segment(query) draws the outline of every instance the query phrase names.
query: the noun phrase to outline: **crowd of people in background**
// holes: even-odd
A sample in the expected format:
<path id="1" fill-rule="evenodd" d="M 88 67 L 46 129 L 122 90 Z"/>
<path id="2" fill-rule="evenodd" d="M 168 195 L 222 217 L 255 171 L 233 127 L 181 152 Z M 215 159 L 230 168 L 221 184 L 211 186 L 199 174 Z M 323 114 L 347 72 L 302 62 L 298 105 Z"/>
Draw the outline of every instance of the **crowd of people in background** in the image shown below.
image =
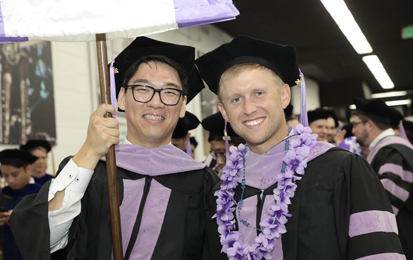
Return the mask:
<path id="1" fill-rule="evenodd" d="M 139 37 L 116 58 L 116 85 L 119 110 L 126 113 L 128 131 L 126 139 L 120 144 L 116 119 L 102 117 L 107 112 L 117 114 L 114 107 L 102 105 L 92 115 L 87 139 L 76 155 L 63 160 L 57 178 L 47 172 L 47 154 L 53 149 L 47 141 L 31 140 L 17 149 L 7 149 L 0 152 L 1 175 L 7 185 L 2 190 L 0 220 L 3 257 L 7 260 L 31 256 L 35 259 L 50 259 L 51 252 L 59 259 L 110 259 L 112 253 L 108 211 L 106 188 L 106 169 L 102 160 L 111 145 L 116 145 L 118 174 L 120 183 L 122 233 L 125 259 L 207 259 L 359 259 L 413 259 L 413 127 L 413 123 L 403 118 L 402 114 L 379 100 L 353 99 L 356 107 L 350 118 L 338 118 L 332 108 L 319 108 L 308 111 L 307 118 L 293 113 L 290 88 L 305 81 L 298 68 L 294 47 L 270 43 L 242 35 L 195 60 L 193 47 L 155 41 L 145 37 Z M 185 109 L 186 104 L 204 87 L 200 77 L 219 98 L 219 112 L 200 119 Z M 208 134 L 209 152 L 201 163 L 194 160 L 198 142 L 190 132 L 201 126 Z M 22 236 L 26 232 L 40 233 L 36 248 Z M 151 233 L 143 239 L 141 232 Z"/>

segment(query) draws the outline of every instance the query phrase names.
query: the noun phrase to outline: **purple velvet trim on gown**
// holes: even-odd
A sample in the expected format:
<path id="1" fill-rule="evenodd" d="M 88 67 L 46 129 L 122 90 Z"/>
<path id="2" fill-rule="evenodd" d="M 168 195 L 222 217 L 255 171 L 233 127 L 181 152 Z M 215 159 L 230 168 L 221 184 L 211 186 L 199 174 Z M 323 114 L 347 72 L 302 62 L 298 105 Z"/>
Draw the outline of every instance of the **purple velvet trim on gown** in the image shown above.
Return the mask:
<path id="1" fill-rule="evenodd" d="M 181 150 L 172 145 L 166 145 L 156 148 L 149 149 L 144 147 L 128 144 L 121 144 L 115 147 L 116 159 L 116 165 L 121 168 L 144 175 L 155 176 L 170 174 L 189 171 L 202 169 L 206 166 L 204 164 L 196 161 L 190 156 Z M 101 159 L 105 161 L 105 156 Z"/>
<path id="2" fill-rule="evenodd" d="M 413 150 L 413 146 L 410 142 L 406 140 L 401 137 L 397 136 L 388 136 L 379 141 L 377 145 L 372 149 L 367 157 L 367 160 L 370 165 L 378 151 L 385 146 L 393 144 L 401 144 L 406 146 Z"/>
<path id="3" fill-rule="evenodd" d="M 163 186 L 155 180 L 152 180 L 150 189 L 143 213 L 142 220 L 137 239 L 134 247 L 131 253 L 131 260 L 135 259 L 150 260 L 155 247 L 161 230 L 171 191 Z M 124 198 L 120 210 L 123 250 L 125 254 L 135 222 L 142 196 L 145 183 L 145 179 L 141 179 L 137 180 L 124 180 Z"/>
<path id="4" fill-rule="evenodd" d="M 266 153 L 262 155 L 256 154 L 248 150 L 245 156 L 246 164 L 245 170 L 246 180 L 246 185 L 263 190 L 269 187 L 275 183 L 277 175 L 281 172 L 282 162 L 285 155 L 285 140 L 271 149 Z M 255 226 L 256 220 L 256 209 L 257 197 L 253 196 L 244 200 L 241 212 L 241 218 L 245 220 L 252 225 Z M 318 142 L 311 150 L 308 158 L 308 162 L 324 153 L 334 146 L 334 145 L 324 142 Z M 251 245 L 257 236 L 255 228 L 247 227 L 238 221 L 243 241 Z M 281 239 L 272 252 L 271 255 L 273 259 L 283 259 L 282 240 L 282 235 Z M 274 197 L 266 195 L 263 210 L 268 205 L 274 205 Z M 261 217 L 261 221 L 269 217 L 268 213 L 264 210 Z M 238 178 L 238 182 L 241 183 L 242 178 Z M 297 137 L 294 136 L 289 139 L 292 140 Z M 237 213 L 236 216 L 238 218 Z"/>

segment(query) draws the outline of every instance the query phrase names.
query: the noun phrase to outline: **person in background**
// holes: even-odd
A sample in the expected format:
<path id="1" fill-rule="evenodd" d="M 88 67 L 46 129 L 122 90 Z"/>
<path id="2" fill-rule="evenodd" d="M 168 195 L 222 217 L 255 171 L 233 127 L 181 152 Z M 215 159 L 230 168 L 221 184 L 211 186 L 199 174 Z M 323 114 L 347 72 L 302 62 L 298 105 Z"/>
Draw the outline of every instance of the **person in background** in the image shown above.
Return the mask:
<path id="1" fill-rule="evenodd" d="M 353 101 L 357 108 L 353 113 L 354 121 L 353 134 L 357 137 L 357 141 L 363 146 L 368 146 L 370 150 L 367 160 L 376 172 L 384 187 L 390 200 L 397 222 L 400 240 L 407 259 L 413 259 L 413 197 L 412 193 L 413 185 L 413 145 L 407 140 L 395 134 L 393 128 L 396 127 L 403 118 L 400 112 L 387 106 L 382 100 L 376 99 L 368 100 L 355 97 Z"/>
<path id="2" fill-rule="evenodd" d="M 211 168 L 218 172 L 225 167 L 227 158 L 226 157 L 226 149 L 224 129 L 225 129 L 225 121 L 220 112 L 218 112 L 207 117 L 203 119 L 201 124 L 205 130 L 209 131 L 208 141 L 210 145 L 210 152 L 208 156 L 204 162 L 206 164 Z M 233 130 L 230 124 L 227 122 L 227 126 L 228 146 L 237 146 L 241 143 L 245 142 L 243 138 L 239 137 Z"/>
<path id="3" fill-rule="evenodd" d="M 308 121 L 309 127 L 313 130 L 312 134 L 318 134 L 317 141 L 328 142 L 327 135 L 327 119 L 329 116 L 329 111 L 321 108 L 316 109 L 311 111 L 308 111 Z"/>
<path id="4" fill-rule="evenodd" d="M 190 143 L 191 149 L 192 155 L 191 153 L 192 158 L 196 159 L 195 158 L 195 152 L 197 145 L 198 147 L 198 142 L 197 142 L 195 137 L 190 137 Z"/>
<path id="5" fill-rule="evenodd" d="M 209 202 L 217 207 L 214 216 L 219 227 L 215 236 L 222 246 L 222 252 L 213 259 L 277 259 L 294 260 L 315 259 L 319 260 L 380 259 L 405 259 L 398 238 L 395 218 L 383 187 L 370 165 L 361 157 L 325 142 L 318 142 L 311 129 L 301 124 L 296 127 L 287 126 L 283 110 L 291 101 L 290 86 L 298 85 L 304 88 L 305 83 L 297 65 L 295 47 L 237 35 L 233 40 L 198 58 L 196 64 L 204 80 L 212 92 L 218 95 L 220 111 L 236 133 L 245 139 L 247 145 L 234 147 L 221 176 L 221 184 Z M 306 115 L 301 113 L 304 125 Z"/>
<path id="6" fill-rule="evenodd" d="M 47 155 L 51 150 L 51 146 L 49 142 L 45 140 L 28 140 L 26 144 L 20 146 L 20 149 L 29 152 L 38 158 L 36 162 L 33 165 L 32 169 L 31 174 L 34 179 L 36 183 L 43 184 L 54 177 L 51 175 L 46 173 L 47 167 Z"/>
<path id="7" fill-rule="evenodd" d="M 8 185 L 2 189 L 2 206 L 4 211 L 0 212 L 0 224 L 4 229 L 3 255 L 5 260 L 24 260 L 19 250 L 9 225 L 9 218 L 14 209 L 26 195 L 38 193 L 41 187 L 40 183 L 35 183 L 31 175 L 33 164 L 39 159 L 27 151 L 12 149 L 8 149 L 0 152 L 0 161 L 1 165 L 0 170 L 1 175 L 5 180 Z"/>
<path id="8" fill-rule="evenodd" d="M 353 124 L 351 123 L 350 123 L 343 126 L 336 136 L 335 140 L 337 147 L 339 147 L 359 155 L 364 158 L 364 151 L 361 145 L 357 142 L 356 138 L 352 133 Z"/>
<path id="9" fill-rule="evenodd" d="M 193 156 L 193 152 L 190 146 L 190 135 L 189 131 L 197 128 L 200 123 L 199 119 L 193 114 L 187 111 L 186 112 L 184 117 L 179 119 L 177 125 L 174 130 L 172 136 L 171 143 L 175 146 L 180 149 L 194 158 Z"/>
<path id="10" fill-rule="evenodd" d="M 285 117 L 286 119 L 287 125 L 290 125 L 294 127 L 299 123 L 298 118 L 298 116 L 294 116 L 293 113 L 293 105 L 289 104 L 284 110 Z"/>
<path id="11" fill-rule="evenodd" d="M 334 110 L 327 110 L 329 113 L 329 115 L 326 121 L 327 135 L 326 134 L 327 140 L 327 142 L 335 144 L 334 140 L 338 125 L 338 121 L 335 114 Z"/>

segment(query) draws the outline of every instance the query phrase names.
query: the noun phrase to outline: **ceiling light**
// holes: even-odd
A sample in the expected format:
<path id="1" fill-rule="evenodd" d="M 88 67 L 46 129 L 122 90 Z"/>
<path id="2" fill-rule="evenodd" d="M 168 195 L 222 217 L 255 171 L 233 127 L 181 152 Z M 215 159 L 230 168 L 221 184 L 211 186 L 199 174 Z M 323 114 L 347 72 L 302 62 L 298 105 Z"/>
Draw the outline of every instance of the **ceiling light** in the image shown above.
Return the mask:
<path id="1" fill-rule="evenodd" d="M 384 102 L 387 104 L 385 105 L 392 106 L 406 105 L 410 105 L 411 103 L 411 99 L 407 99 L 405 100 L 400 100 L 390 101 Z"/>
<path id="2" fill-rule="evenodd" d="M 373 94 L 372 93 L 370 97 L 373 98 L 385 98 L 390 97 L 403 96 L 407 95 L 407 91 L 390 91 L 392 92 L 381 93 L 377 93 Z"/>
<path id="3" fill-rule="evenodd" d="M 394 88 L 394 84 L 388 75 L 385 69 L 379 59 L 376 55 L 368 55 L 370 56 L 365 56 L 362 58 L 376 79 L 382 87 L 382 88 L 387 89 Z"/>
<path id="4" fill-rule="evenodd" d="M 368 42 L 351 13 L 347 7 L 343 0 L 321 0 L 321 1 L 341 30 L 358 54 L 364 54 L 373 52 L 372 48 Z"/>
<path id="5" fill-rule="evenodd" d="M 353 104 L 349 106 L 349 109 L 354 110 L 356 109 L 356 105 L 354 104 Z"/>

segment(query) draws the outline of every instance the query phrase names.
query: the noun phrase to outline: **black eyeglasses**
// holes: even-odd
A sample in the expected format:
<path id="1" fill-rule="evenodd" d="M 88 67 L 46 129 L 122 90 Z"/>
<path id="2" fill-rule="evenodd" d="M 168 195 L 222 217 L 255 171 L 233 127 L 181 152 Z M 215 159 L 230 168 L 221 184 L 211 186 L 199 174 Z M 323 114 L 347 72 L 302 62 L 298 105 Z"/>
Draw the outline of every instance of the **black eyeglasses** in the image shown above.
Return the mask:
<path id="1" fill-rule="evenodd" d="M 363 124 L 364 124 L 368 121 L 362 121 L 358 122 L 353 122 L 353 128 L 356 128 L 357 126 L 357 125 L 362 123 Z"/>
<path id="2" fill-rule="evenodd" d="M 131 88 L 132 90 L 133 97 L 136 102 L 143 103 L 147 103 L 151 101 L 157 91 L 159 93 L 161 102 L 165 105 L 169 106 L 173 106 L 177 105 L 180 99 L 183 94 L 183 92 L 184 91 L 173 88 L 166 88 L 156 89 L 150 86 L 144 85 L 128 85 L 127 88 Z"/>
<path id="3" fill-rule="evenodd" d="M 213 158 L 213 159 L 217 160 L 218 157 L 221 161 L 226 162 L 226 157 L 225 153 L 221 153 L 211 150 L 209 151 L 211 152 L 209 152 Z"/>

